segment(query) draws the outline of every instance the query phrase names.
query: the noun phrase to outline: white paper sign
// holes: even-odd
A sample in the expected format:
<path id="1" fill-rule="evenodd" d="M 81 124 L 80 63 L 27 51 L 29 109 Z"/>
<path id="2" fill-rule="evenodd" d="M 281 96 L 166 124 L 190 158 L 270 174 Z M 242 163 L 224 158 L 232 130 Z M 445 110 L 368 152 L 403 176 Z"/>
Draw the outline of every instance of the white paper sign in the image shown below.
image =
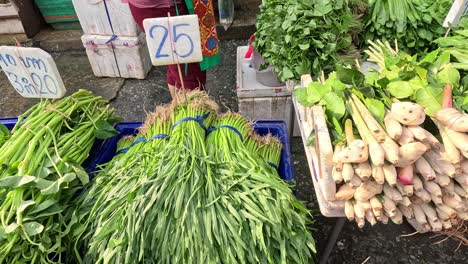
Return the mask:
<path id="1" fill-rule="evenodd" d="M 462 16 L 468 14 L 468 0 L 455 0 L 443 24 L 444 28 L 445 27 L 455 26 L 454 27 L 458 26 L 458 23 Z"/>
<path id="2" fill-rule="evenodd" d="M 203 58 L 202 56 L 200 34 L 197 15 L 186 15 L 184 16 L 145 19 L 143 22 L 146 34 L 147 43 L 149 50 L 152 63 L 155 66 L 182 63 L 200 62 Z"/>
<path id="3" fill-rule="evenodd" d="M 24 97 L 29 98 L 50 98 L 55 99 L 63 97 L 66 91 L 65 87 L 52 56 L 41 49 L 37 48 L 6 46 L 0 46 L 0 66 L 16 91 Z"/>

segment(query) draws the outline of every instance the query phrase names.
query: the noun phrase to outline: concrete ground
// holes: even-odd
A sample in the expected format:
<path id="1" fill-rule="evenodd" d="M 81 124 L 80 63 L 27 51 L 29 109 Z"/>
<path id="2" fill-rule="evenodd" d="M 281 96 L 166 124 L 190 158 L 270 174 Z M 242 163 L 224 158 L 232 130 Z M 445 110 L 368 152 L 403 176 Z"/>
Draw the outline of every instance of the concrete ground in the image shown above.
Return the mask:
<path id="1" fill-rule="evenodd" d="M 441 238 L 431 238 L 431 234 L 418 234 L 407 237 L 400 236 L 415 232 L 408 223 L 398 226 L 393 224 L 372 226 L 367 225 L 364 229 L 358 229 L 354 223 L 346 223 L 330 257 L 329 263 L 363 263 L 367 258 L 369 264 L 384 263 L 467 263 L 468 257 L 468 251 L 466 247 L 455 251 L 458 244 L 451 239 L 435 245 Z M 145 116 L 145 112 L 153 109 L 158 104 L 169 102 L 170 96 L 165 84 L 165 70 L 161 67 L 153 68 L 149 74 L 146 80 L 127 80 L 116 78 L 98 78 L 93 75 L 85 53 L 81 51 L 53 53 L 53 55 L 69 93 L 81 88 L 88 89 L 110 100 L 120 116 L 129 121 L 142 121 Z M 310 174 L 301 140 L 295 137 L 291 142 L 297 181 L 297 192 L 298 196 L 314 214 L 315 223 L 314 228 L 314 236 L 317 242 L 319 252 L 323 251 L 329 235 L 336 219 L 325 218 L 320 215 L 313 188 Z M 237 110 L 237 99 L 235 91 L 236 72 L 235 68 L 236 50 L 237 46 L 246 44 L 245 40 L 231 40 L 221 42 L 222 56 L 222 61 L 220 65 L 208 73 L 207 90 L 210 95 L 226 109 Z M 0 117 L 18 116 L 37 101 L 20 97 L 9 83 L 4 74 L 0 74 Z"/>

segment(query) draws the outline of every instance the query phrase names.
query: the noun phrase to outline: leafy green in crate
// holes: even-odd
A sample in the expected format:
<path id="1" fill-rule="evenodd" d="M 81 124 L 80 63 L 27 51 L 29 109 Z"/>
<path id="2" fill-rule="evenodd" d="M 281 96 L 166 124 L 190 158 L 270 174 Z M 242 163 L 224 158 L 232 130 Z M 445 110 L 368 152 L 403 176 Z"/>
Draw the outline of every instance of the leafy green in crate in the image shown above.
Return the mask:
<path id="1" fill-rule="evenodd" d="M 218 107 L 203 93 L 196 92 L 180 99 L 177 105 L 160 109 L 149 115 L 147 121 L 136 137 L 126 137 L 119 142 L 117 155 L 99 172 L 94 181 L 76 202 L 76 210 L 69 214 L 78 216 L 69 247 L 76 261 L 87 263 L 311 263 L 316 248 L 308 226 L 311 222 L 309 212 L 294 196 L 289 184 L 280 179 L 277 171 L 282 147 L 278 140 L 272 137 L 261 138 L 252 134 L 250 125 L 246 119 L 236 114 L 218 115 Z"/>
<path id="2" fill-rule="evenodd" d="M 44 100 L 34 106 L 20 117 L 9 138 L 0 148 L 0 263 L 60 263 L 64 261 L 65 244 L 64 240 L 76 218 L 67 218 L 65 211 L 78 190 L 88 183 L 88 175 L 81 166 L 87 157 L 96 139 L 95 133 L 100 130 L 96 124 L 114 122 L 113 109 L 109 106 L 107 101 L 85 90 L 80 90 L 72 95 L 57 101 Z"/>
<path id="3" fill-rule="evenodd" d="M 442 24 L 454 0 L 442 0 L 438 1 L 428 0 L 369 0 L 369 13 L 366 18 L 365 25 L 365 34 L 363 40 L 365 45 L 368 45 L 368 40 L 374 41 L 379 40 L 392 42 L 396 39 L 402 48 L 412 53 L 421 52 L 434 47 L 432 41 L 444 35 L 446 30 Z"/>
<path id="4" fill-rule="evenodd" d="M 281 80 L 299 80 L 302 74 L 311 73 L 318 75 L 322 71 L 331 71 L 336 62 L 347 61 L 358 53 L 352 45 L 352 37 L 360 31 L 361 24 L 358 16 L 354 14 L 352 10 L 359 10 L 357 3 L 363 6 L 363 1 L 333 0 L 293 0 L 289 1 L 267 0 L 262 2 L 260 13 L 257 18 L 257 29 L 254 47 L 263 57 L 267 63 L 274 66 Z"/>

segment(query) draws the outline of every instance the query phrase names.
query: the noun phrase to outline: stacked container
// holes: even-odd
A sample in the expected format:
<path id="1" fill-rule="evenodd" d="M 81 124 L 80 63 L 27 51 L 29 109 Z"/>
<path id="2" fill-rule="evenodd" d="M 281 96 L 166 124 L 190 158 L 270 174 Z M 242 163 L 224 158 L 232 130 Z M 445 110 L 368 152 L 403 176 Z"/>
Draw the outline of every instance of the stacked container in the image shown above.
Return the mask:
<path id="1" fill-rule="evenodd" d="M 127 1 L 118 0 L 72 0 L 84 33 L 82 40 L 95 75 L 101 77 L 116 77 L 144 79 L 151 68 L 151 63 L 144 33 L 142 33 L 133 19 Z"/>
<path id="2" fill-rule="evenodd" d="M 288 128 L 288 134 L 294 136 L 299 136 L 300 131 L 298 129 L 291 97 L 292 92 L 285 85 L 278 82 L 275 77 L 270 68 L 264 71 L 256 70 L 254 63 L 251 58 L 244 58 L 248 50 L 248 46 L 239 46 L 237 50 L 237 92 L 239 108 L 239 112 L 245 116 L 255 120 L 284 120 Z"/>

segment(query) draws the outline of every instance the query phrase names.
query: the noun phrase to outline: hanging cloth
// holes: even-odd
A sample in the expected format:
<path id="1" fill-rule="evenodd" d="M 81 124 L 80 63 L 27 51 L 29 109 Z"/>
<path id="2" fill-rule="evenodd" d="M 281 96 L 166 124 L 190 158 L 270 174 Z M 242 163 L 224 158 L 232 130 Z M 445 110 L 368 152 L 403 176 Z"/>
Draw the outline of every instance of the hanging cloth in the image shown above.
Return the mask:
<path id="1" fill-rule="evenodd" d="M 190 14 L 195 14 L 198 16 L 200 31 L 202 48 L 203 60 L 200 64 L 200 68 L 204 71 L 213 67 L 220 63 L 219 45 L 219 41 L 216 30 L 216 21 L 213 7 L 212 0 L 185 0 L 186 5 Z"/>

